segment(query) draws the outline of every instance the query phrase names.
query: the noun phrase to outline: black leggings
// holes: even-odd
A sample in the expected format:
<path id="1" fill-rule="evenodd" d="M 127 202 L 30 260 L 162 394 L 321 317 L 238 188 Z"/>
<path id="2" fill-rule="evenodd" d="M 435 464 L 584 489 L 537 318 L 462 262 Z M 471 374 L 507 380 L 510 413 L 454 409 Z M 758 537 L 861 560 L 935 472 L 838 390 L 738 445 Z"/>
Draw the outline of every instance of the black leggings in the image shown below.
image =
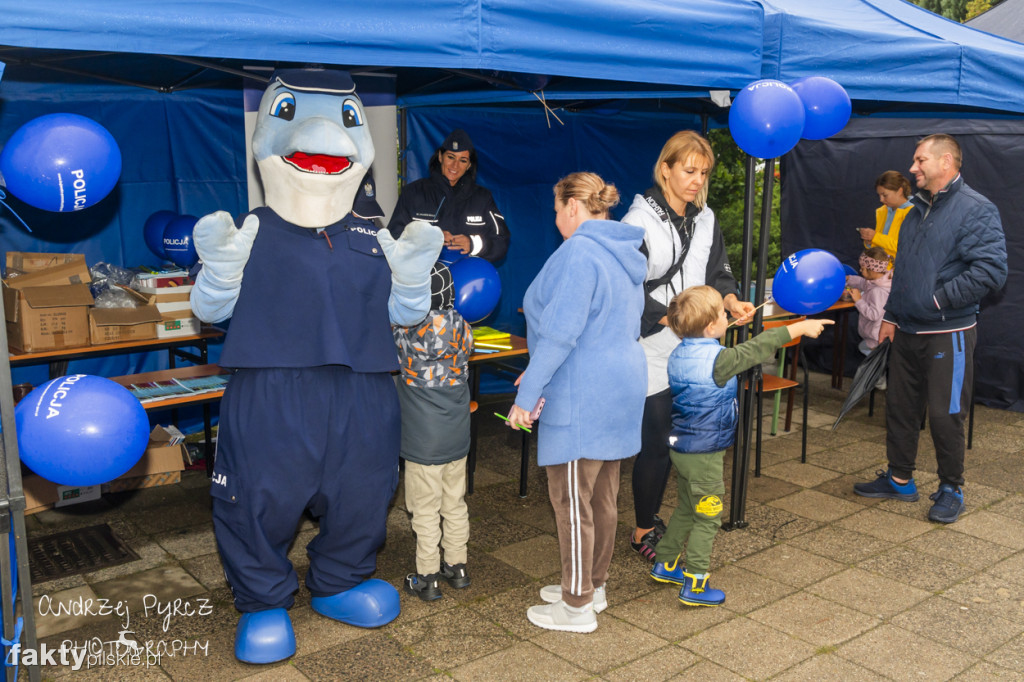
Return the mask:
<path id="1" fill-rule="evenodd" d="M 646 398 L 642 422 L 641 449 L 633 465 L 632 483 L 637 528 L 652 528 L 654 524 L 654 515 L 659 511 L 671 468 L 671 460 L 669 454 L 668 439 L 671 428 L 671 415 L 672 401 L 670 389 L 665 390 Z"/>

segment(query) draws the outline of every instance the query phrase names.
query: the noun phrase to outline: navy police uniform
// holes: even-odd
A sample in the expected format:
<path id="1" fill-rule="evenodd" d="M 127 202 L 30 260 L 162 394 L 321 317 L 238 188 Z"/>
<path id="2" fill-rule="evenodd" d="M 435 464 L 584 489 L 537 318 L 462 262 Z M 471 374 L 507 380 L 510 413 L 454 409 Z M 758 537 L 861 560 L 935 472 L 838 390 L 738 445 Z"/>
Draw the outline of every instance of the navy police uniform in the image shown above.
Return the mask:
<path id="1" fill-rule="evenodd" d="M 392 277 L 372 223 L 351 214 L 320 232 L 287 223 L 267 207 L 254 210 L 261 224 L 249 258 L 220 363 L 236 372 L 223 396 L 216 463 L 211 488 L 218 549 L 239 611 L 248 612 L 291 607 L 299 580 L 286 554 L 305 509 L 319 518 L 320 532 L 307 546 L 311 565 L 305 583 L 315 597 L 331 596 L 362 583 L 375 569 L 377 549 L 384 543 L 387 507 L 397 484 L 400 437 L 399 407 L 391 373 L 398 366 L 387 309 Z"/>
<path id="2" fill-rule="evenodd" d="M 476 183 L 471 169 L 452 187 L 436 168 L 428 177 L 413 182 L 403 189 L 388 227 L 392 235 L 397 239 L 404 230 L 406 225 L 414 220 L 423 220 L 455 235 L 476 236 L 482 240 L 482 247 L 479 253 L 471 254 L 493 262 L 504 257 L 508 249 L 509 235 L 507 227 L 490 191 Z"/>

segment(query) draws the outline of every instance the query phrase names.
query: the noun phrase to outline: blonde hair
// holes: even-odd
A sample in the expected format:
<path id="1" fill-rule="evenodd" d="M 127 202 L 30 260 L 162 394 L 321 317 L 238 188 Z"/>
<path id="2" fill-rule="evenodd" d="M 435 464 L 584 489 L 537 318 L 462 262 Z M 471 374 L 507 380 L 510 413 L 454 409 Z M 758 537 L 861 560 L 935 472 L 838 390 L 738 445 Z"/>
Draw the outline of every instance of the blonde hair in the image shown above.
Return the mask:
<path id="1" fill-rule="evenodd" d="M 709 171 L 714 167 L 715 157 L 709 142 L 695 131 L 685 130 L 676 133 L 665 143 L 655 164 L 653 173 L 655 182 L 664 195 L 666 190 L 665 181 L 661 172 L 662 164 L 666 164 L 670 168 L 677 163 L 685 163 L 690 157 L 701 157 L 707 160 L 710 165 Z M 702 209 L 706 203 L 708 194 L 709 184 L 706 181 L 693 202 L 697 209 Z"/>
<path id="2" fill-rule="evenodd" d="M 554 195 L 557 201 L 564 205 L 570 198 L 574 198 L 583 205 L 590 214 L 599 217 L 606 217 L 611 209 L 619 203 L 620 194 L 614 185 L 608 184 L 597 174 L 589 172 L 576 172 L 562 178 L 554 187 Z"/>
<path id="3" fill-rule="evenodd" d="M 681 338 L 701 338 L 706 327 L 718 319 L 724 306 L 723 299 L 720 293 L 712 287 L 707 285 L 695 285 L 687 288 L 673 298 L 668 307 L 667 314 L 669 326 L 674 333 Z"/>

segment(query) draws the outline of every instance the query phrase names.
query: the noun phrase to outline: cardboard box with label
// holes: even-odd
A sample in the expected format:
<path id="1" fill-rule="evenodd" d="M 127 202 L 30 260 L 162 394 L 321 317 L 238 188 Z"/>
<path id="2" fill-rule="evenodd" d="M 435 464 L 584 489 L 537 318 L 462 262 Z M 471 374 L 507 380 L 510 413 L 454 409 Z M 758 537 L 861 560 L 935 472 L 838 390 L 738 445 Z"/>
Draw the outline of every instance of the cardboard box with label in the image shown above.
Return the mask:
<path id="1" fill-rule="evenodd" d="M 150 439 L 146 452 L 139 462 L 123 475 L 102 486 L 103 492 L 116 492 L 172 484 L 180 482 L 185 460 L 184 443 L 170 444 L 178 439 L 174 432 L 157 425 L 150 434 Z"/>
<path id="2" fill-rule="evenodd" d="M 139 305 L 133 308 L 92 308 L 89 315 L 89 328 L 92 345 L 100 345 L 126 341 L 137 341 L 157 338 L 156 325 L 161 319 L 161 315 L 149 296 L 125 287 L 119 287 L 124 291 Z"/>
<path id="3" fill-rule="evenodd" d="M 29 474 L 23 477 L 23 487 L 26 499 L 26 514 L 36 513 L 55 506 L 63 506 L 98 498 L 100 492 L 115 492 L 178 483 L 181 479 L 181 472 L 184 468 L 184 443 L 169 444 L 179 440 L 177 430 L 156 426 L 151 433 L 149 444 L 145 453 L 137 464 L 119 478 L 99 486 L 60 486 L 35 474 Z"/>
<path id="4" fill-rule="evenodd" d="M 3 297 L 9 345 L 23 352 L 33 352 L 85 346 L 89 343 L 88 307 L 94 303 L 88 284 L 91 280 L 84 255 L 6 252 L 6 277 L 3 282 Z"/>

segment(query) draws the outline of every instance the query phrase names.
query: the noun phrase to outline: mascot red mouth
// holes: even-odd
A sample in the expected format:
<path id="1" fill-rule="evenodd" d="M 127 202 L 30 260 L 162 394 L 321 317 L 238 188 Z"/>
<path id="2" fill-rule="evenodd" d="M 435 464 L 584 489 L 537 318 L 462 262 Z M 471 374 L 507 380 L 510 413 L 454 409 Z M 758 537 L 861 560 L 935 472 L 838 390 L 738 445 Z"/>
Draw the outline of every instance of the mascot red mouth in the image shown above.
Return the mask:
<path id="1" fill-rule="evenodd" d="M 342 173 L 349 168 L 352 164 L 348 157 L 343 157 L 318 154 L 307 154 L 303 152 L 295 152 L 289 156 L 283 158 L 290 165 L 304 172 L 330 175 Z"/>

